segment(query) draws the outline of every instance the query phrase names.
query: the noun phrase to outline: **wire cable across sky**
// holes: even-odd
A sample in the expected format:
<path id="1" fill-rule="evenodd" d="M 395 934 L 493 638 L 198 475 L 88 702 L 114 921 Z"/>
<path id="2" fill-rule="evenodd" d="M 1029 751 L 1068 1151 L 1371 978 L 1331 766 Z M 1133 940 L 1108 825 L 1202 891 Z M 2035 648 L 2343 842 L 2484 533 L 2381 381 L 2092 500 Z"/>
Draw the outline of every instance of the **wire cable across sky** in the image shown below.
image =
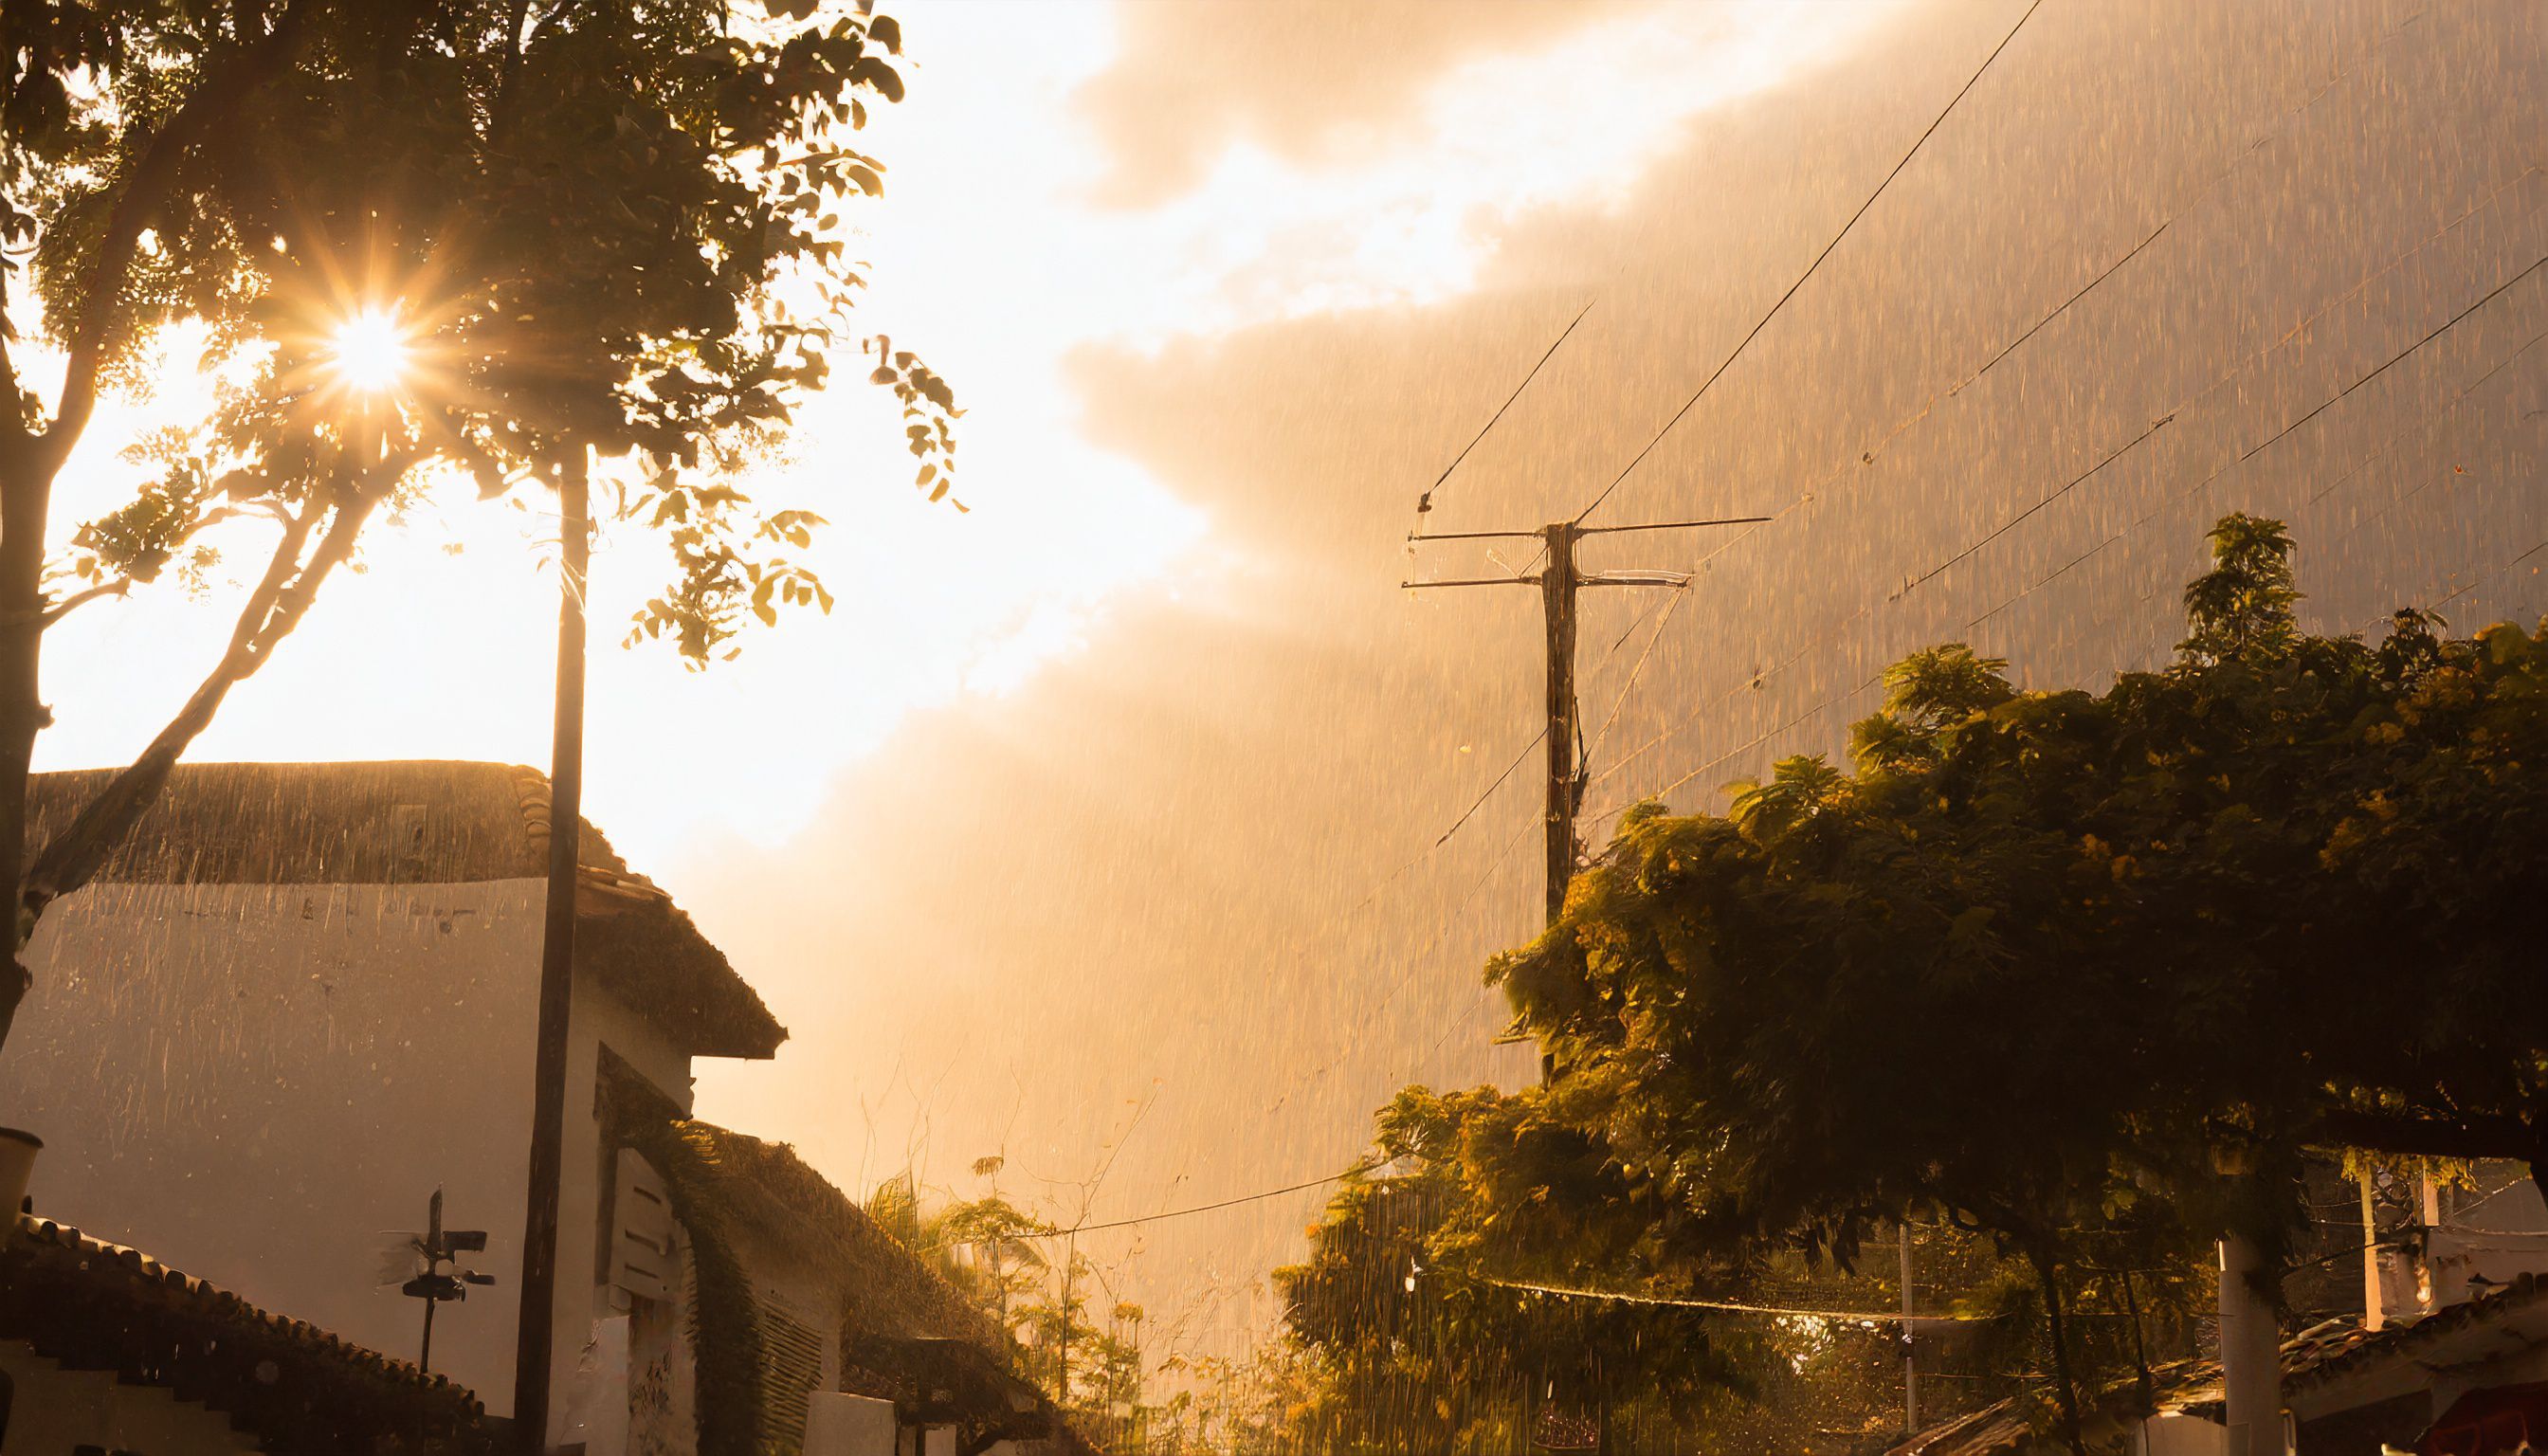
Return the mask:
<path id="1" fill-rule="evenodd" d="M 1682 406 L 1605 487 L 1573 519 L 1579 523 L 1591 516 L 1696 405 L 1822 265 L 1907 166 L 2040 8 L 2043 0 L 2033 0 L 2017 22 L 1833 237 Z"/>

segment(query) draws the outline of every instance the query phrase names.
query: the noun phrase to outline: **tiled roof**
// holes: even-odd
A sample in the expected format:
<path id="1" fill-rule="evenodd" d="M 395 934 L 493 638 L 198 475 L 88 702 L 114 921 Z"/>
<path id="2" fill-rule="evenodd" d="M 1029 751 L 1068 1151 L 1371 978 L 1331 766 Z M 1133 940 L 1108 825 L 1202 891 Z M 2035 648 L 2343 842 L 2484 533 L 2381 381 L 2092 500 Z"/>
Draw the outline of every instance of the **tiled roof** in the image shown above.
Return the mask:
<path id="1" fill-rule="evenodd" d="M 2548 1281 L 2526 1272 L 2500 1290 L 2412 1320 L 2394 1322 L 2378 1332 L 2364 1330 L 2358 1318 L 2348 1316 L 2322 1321 L 2285 1339 L 2280 1347 L 2283 1391 L 2286 1401 L 2390 1360 L 2411 1359 L 2456 1334 L 2495 1325 L 2548 1301 Z M 1892 1449 L 1888 1456 L 2007 1456 L 2026 1449 L 2032 1433 L 2007 1401 L 1936 1427 Z M 2220 1420 L 2223 1403 L 2221 1369 L 2217 1361 L 2192 1361 L 2157 1373 L 2156 1405 L 2161 1409 Z"/>
<path id="2" fill-rule="evenodd" d="M 468 1456 L 495 1451 L 498 1437 L 473 1392 L 409 1363 L 353 1344 L 316 1326 L 263 1311 L 235 1295 L 169 1268 L 139 1251 L 87 1236 L 73 1227 L 23 1217 L 0 1237 L 0 1338 L 29 1341 L 37 1354 L 69 1370 L 114 1370 L 122 1383 L 173 1389 L 179 1398 L 230 1415 L 233 1427 L 252 1432 L 277 1456 L 329 1456 L 392 1446 L 409 1452 Z"/>
<path id="3" fill-rule="evenodd" d="M 2355 1329 L 2351 1339 L 2331 1344 L 2304 1368 L 2293 1371 L 2287 1362 L 2286 1395 L 2328 1383 L 2382 1361 L 2414 1357 L 2418 1351 L 2455 1334 L 2499 1323 L 2548 1300 L 2548 1282 L 2526 1271 L 2502 1288 L 2466 1302 L 2446 1306 L 2425 1317 L 2393 1324 L 2374 1334 Z"/>
<path id="4" fill-rule="evenodd" d="M 518 766 L 442 760 L 304 764 L 193 764 L 177 766 L 160 795 L 97 877 L 103 882 L 231 884 L 319 883 L 361 884 L 455 883 L 533 878 L 545 874 L 552 828 L 549 783 L 538 771 Z M 588 821 L 580 834 L 577 963 L 695 1055 L 771 1057 L 787 1035 L 756 993 L 664 891 L 630 868 Z M 31 780 L 29 838 L 39 844 L 65 825 L 112 775 L 103 770 L 39 774 Z"/>
<path id="5" fill-rule="evenodd" d="M 1890 1449 L 1887 1456 L 2011 1456 L 2031 1449 L 2038 1436 L 2017 1412 L 2014 1402 L 2004 1401 L 1934 1427 Z M 2188 1360 L 2153 1368 L 2153 1398 L 2159 1411 L 2188 1413 L 2219 1420 L 2223 1399 L 2222 1372 L 2217 1360 Z M 2312 1370 L 2382 1335 L 2365 1335 L 2357 1320 L 2347 1317 L 2320 1322 L 2281 1342 L 2280 1359 L 2286 1392 Z M 2131 1386 L 2110 1389 L 2088 1413 L 2115 1423 L 2130 1419 L 2134 1411 L 2117 1404 L 2134 1396 Z"/>

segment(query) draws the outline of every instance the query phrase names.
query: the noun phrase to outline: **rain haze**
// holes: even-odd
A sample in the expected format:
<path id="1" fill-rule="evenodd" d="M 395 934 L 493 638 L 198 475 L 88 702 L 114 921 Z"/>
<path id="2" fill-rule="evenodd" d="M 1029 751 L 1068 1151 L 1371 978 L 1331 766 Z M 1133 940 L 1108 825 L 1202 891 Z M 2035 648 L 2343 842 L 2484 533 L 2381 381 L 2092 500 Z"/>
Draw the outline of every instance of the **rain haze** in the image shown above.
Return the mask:
<path id="1" fill-rule="evenodd" d="M 885 185 L 838 226 L 865 277 L 857 330 L 918 352 L 956 391 L 956 511 L 911 489 L 897 402 L 846 354 L 744 482 L 830 521 L 803 553 L 835 600 L 748 630 L 704 667 L 623 634 L 672 567 L 643 515 L 603 520 L 593 549 L 583 812 L 630 869 L 669 892 L 787 1033 L 774 1057 L 700 1050 L 694 1116 L 785 1145 L 859 1204 L 904 1178 L 927 1209 L 1002 1193 L 1091 1264 L 1103 1301 L 1145 1311 L 1155 1396 L 1287 1339 L 1285 1284 L 1399 1089 L 1538 1088 L 1542 1049 L 1485 967 L 1543 930 L 1544 594 L 1516 582 L 1549 569 L 1541 527 L 1725 522 L 1584 536 L 1576 566 L 1634 583 L 1584 591 L 1576 634 L 1581 843 L 1594 857 L 1641 801 L 1711 816 L 1792 755 L 1850 764 L 1850 726 L 1886 704 L 1885 668 L 1922 647 L 1967 642 L 2021 690 L 2108 687 L 2176 661 L 2213 523 L 2233 510 L 2286 523 L 2305 632 L 2379 635 L 2405 605 L 2436 612 L 2455 636 L 2548 612 L 2548 29 L 2534 0 L 2256 0 L 2252 3 L 1138 0 L 1038 5 L 913 0 L 899 7 L 903 96 L 863 132 Z M 194 764 L 399 760 L 550 763 L 557 499 L 527 489 L 488 501 L 459 480 L 407 502 L 185 754 Z M 265 547 L 242 522 L 200 587 L 168 581 L 85 607 L 47 635 L 39 774 L 130 763 L 219 658 Z M 56 490 L 53 546 L 133 494 L 135 440 L 210 408 L 203 337 L 177 325 L 88 428 Z M 477 910 L 533 955 L 537 886 Z M 485 1055 L 530 1056 L 529 1010 Z M 511 1274 L 468 1318 L 510 1321 Z M 51 1016 L 41 966 L 17 1036 Z"/>

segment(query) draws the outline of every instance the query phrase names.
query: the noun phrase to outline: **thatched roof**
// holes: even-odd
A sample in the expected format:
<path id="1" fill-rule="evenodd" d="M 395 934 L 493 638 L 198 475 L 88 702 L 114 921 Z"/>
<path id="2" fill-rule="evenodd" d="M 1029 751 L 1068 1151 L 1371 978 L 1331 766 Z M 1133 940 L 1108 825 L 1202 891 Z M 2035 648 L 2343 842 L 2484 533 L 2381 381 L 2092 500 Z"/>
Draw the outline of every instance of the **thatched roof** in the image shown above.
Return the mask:
<path id="1" fill-rule="evenodd" d="M 712 1164 L 733 1213 L 791 1253 L 831 1266 L 848 1295 L 844 1331 L 850 1336 L 890 1340 L 955 1339 L 975 1347 L 1005 1367 L 1010 1361 L 1010 1341 L 985 1314 L 963 1298 L 916 1252 L 906 1247 L 845 1194 L 802 1160 L 788 1144 L 769 1142 L 707 1124 L 692 1124 L 713 1142 Z"/>
<path id="2" fill-rule="evenodd" d="M 282 884 L 454 883 L 535 878 L 545 874 L 551 821 L 545 775 L 529 768 L 485 763 L 407 761 L 305 764 L 193 764 L 176 767 L 164 790 L 96 877 L 106 883 Z M 695 1054 L 768 1058 L 787 1036 L 759 997 L 663 890 L 633 872 L 590 823 L 580 825 L 577 964 Z M 30 840 L 40 845 L 61 829 L 111 778 L 111 770 L 37 774 L 30 786 Z"/>
<path id="3" fill-rule="evenodd" d="M 77 1228 L 31 1217 L 0 1232 L 0 1338 L 27 1341 L 38 1355 L 76 1371 L 114 1371 L 124 1384 L 159 1387 L 230 1416 L 233 1427 L 256 1433 L 265 1451 L 303 1456 L 389 1449 L 453 1456 L 489 1456 L 500 1443 L 472 1392 L 410 1363 L 356 1345 L 305 1322 L 280 1317 L 132 1249 L 83 1235 Z"/>

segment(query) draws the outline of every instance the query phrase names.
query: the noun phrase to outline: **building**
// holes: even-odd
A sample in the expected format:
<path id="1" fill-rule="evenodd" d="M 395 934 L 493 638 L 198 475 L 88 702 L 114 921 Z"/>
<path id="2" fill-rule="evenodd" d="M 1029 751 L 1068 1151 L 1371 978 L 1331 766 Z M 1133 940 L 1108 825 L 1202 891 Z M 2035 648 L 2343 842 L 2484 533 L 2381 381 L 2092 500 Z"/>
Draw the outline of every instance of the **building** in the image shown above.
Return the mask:
<path id="1" fill-rule="evenodd" d="M 0 1064 L 0 1113 L 46 1142 L 31 1186 L 41 1228 L 87 1227 L 147 1249 L 381 1368 L 413 1370 L 370 1351 L 421 1354 L 424 1305 L 398 1292 L 414 1267 L 398 1252 L 439 1189 L 446 1222 L 485 1230 L 468 1266 L 495 1281 L 435 1310 L 431 1370 L 501 1422 L 509 1416 L 549 813 L 544 777 L 506 765 L 436 763 L 185 766 L 94 884 L 51 907 L 28 955 L 37 981 Z M 812 1450 L 866 1456 L 878 1420 L 913 1451 L 970 1453 L 1058 1434 L 1051 1410 L 1008 1374 L 1006 1337 L 790 1152 L 690 1119 L 694 1057 L 769 1058 L 787 1035 L 753 991 L 660 888 L 633 872 L 589 824 L 583 826 L 549 1442 L 590 1455 L 718 1456 Z M 0 1351 L 61 1338 L 12 1264 L 1 1266 Z M 33 814 L 38 836 L 67 821 L 104 774 L 40 775 Z"/>
<path id="2" fill-rule="evenodd" d="M 164 1456 L 235 1456 L 260 1451 L 312 1456 L 363 1451 L 378 1456 L 495 1456 L 498 1436 L 472 1393 L 446 1379 L 345 1342 L 312 1325 L 277 1316 L 141 1254 L 46 1220 L 19 1220 L 0 1239 L 0 1449 L 14 1456 L 98 1450 Z"/>
<path id="3" fill-rule="evenodd" d="M 2298 1456 L 2502 1456 L 2548 1447 L 2548 1209 L 2523 1167 L 2500 1163 L 2475 1170 L 2492 1192 L 2422 1190 L 2427 1227 L 2386 1229 L 2375 1214 L 2372 1228 L 2384 1245 L 2354 1284 L 2361 1309 L 2312 1323 L 2280 1343 L 2286 1448 Z M 2130 1391 L 2111 1391 L 2093 1407 L 2093 1433 L 2138 1456 L 2219 1456 L 2229 1450 L 2222 1370 L 2217 1360 L 2199 1360 L 2153 1371 L 2153 1410 L 2137 1410 Z M 1892 1456 L 2015 1456 L 2047 1447 L 2011 1403 L 2004 1402 L 1933 1427 L 1893 1449 Z"/>
<path id="4" fill-rule="evenodd" d="M 613 1297 L 628 1310 L 602 1339 L 631 1394 L 627 1401 L 603 1391 L 584 1434 L 592 1451 L 653 1456 L 778 1451 L 823 1456 L 978 1456 L 982 1453 L 1080 1449 L 1047 1400 L 1013 1372 L 1007 1337 L 930 1268 L 787 1148 L 689 1119 L 625 1066 L 604 1072 L 607 1137 L 619 1149 L 618 1200 L 647 1212 L 621 1220 L 623 1256 L 613 1277 Z"/>

